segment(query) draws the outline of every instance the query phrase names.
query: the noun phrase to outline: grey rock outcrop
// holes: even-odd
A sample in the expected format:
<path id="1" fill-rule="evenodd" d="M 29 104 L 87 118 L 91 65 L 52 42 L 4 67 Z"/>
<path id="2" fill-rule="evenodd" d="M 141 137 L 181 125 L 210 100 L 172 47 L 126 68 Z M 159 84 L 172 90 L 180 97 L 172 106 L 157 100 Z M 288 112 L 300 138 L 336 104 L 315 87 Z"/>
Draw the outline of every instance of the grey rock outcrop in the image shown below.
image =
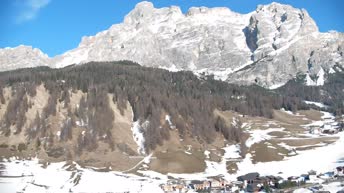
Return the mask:
<path id="1" fill-rule="evenodd" d="M 236 13 L 227 8 L 217 8 L 195 7 L 190 8 L 184 15 L 178 6 L 156 9 L 151 2 L 141 2 L 125 17 L 123 23 L 113 25 L 109 29 L 89 37 L 83 37 L 78 47 L 54 58 L 48 58 L 41 54 L 37 55 L 37 60 L 42 62 L 30 63 L 32 59 L 31 54 L 21 56 L 24 66 L 48 63 L 53 67 L 62 67 L 72 64 L 80 64 L 91 61 L 131 60 L 146 66 L 175 70 L 190 70 L 197 74 L 202 73 L 214 74 L 218 78 L 232 83 L 247 84 L 257 83 L 267 87 L 274 87 L 282 85 L 299 73 L 317 74 L 321 68 L 328 72 L 335 65 L 344 66 L 343 52 L 344 38 L 343 33 L 334 32 L 326 33 L 320 33 L 315 23 L 305 10 L 294 8 L 288 5 L 274 3 L 267 5 L 258 6 L 256 10 L 247 14 Z M 2 54 L 0 60 L 1 70 L 7 70 L 9 66 L 17 68 L 22 66 L 16 61 L 12 61 L 8 54 Z M 7 62 L 7 67 L 3 61 Z"/>
<path id="2" fill-rule="evenodd" d="M 7 70 L 11 70 L 20 68 L 24 68 L 41 66 L 45 66 L 51 64 L 51 60 L 48 56 L 38 49 L 37 48 L 33 48 L 29 46 L 20 45 L 20 46 L 13 48 L 8 48 L 0 49 L 0 70 L 2 71 Z"/>

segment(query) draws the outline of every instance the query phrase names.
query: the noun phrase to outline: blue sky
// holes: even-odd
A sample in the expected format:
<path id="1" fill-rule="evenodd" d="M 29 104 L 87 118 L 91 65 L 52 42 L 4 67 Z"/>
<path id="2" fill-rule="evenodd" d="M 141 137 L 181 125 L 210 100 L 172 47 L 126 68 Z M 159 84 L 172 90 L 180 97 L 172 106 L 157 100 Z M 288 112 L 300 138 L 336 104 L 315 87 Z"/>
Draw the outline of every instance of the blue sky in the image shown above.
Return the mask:
<path id="1" fill-rule="evenodd" d="M 0 48 L 5 47 L 14 47 L 21 44 L 28 45 L 39 48 L 50 56 L 54 56 L 62 53 L 70 49 L 77 47 L 82 37 L 86 35 L 94 35 L 98 32 L 107 29 L 113 24 L 122 22 L 125 15 L 136 6 L 139 0 L 0 0 Z M 333 30 L 344 32 L 344 0 L 274 0 L 277 2 L 288 4 L 298 8 L 305 8 L 316 22 L 322 32 Z M 214 7 L 223 6 L 228 7 L 232 10 L 241 13 L 247 13 L 253 11 L 258 4 L 267 4 L 273 2 L 270 0 L 151 0 L 156 7 L 162 7 L 174 5 L 180 6 L 185 13 L 189 7 L 196 6 L 201 6 Z"/>

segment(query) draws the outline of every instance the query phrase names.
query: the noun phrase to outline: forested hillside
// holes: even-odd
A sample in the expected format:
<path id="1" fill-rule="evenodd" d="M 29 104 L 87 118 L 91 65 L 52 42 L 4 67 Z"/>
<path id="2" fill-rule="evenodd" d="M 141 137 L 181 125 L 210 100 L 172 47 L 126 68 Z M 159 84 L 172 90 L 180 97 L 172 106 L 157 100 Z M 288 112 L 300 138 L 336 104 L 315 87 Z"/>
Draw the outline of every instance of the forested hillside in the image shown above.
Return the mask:
<path id="1" fill-rule="evenodd" d="M 344 115 L 344 74 L 341 72 L 336 72 L 328 75 L 327 80 L 323 86 L 306 86 L 304 83 L 304 76 L 299 76 L 295 79 L 291 80 L 285 85 L 276 90 L 276 91 L 282 95 L 290 97 L 296 97 L 308 101 L 313 101 L 322 103 L 329 107 L 325 110 L 333 113 L 338 116 Z M 317 108 L 314 105 L 313 108 Z"/>
<path id="2" fill-rule="evenodd" d="M 78 135 L 75 153 L 81 154 L 84 149 L 91 151 L 96 148 L 99 140 L 108 143 L 111 150 L 116 146 L 111 131 L 113 121 L 116 117 L 110 107 L 110 103 L 116 103 L 122 114 L 127 108 L 127 104 L 131 105 L 133 112 L 133 122 L 138 121 L 140 125 L 144 125 L 143 134 L 145 138 L 144 146 L 146 152 L 153 150 L 170 137 L 170 126 L 162 115 L 169 115 L 173 124 L 178 130 L 181 137 L 186 135 L 193 136 L 199 141 L 209 143 L 214 141 L 216 133 L 221 133 L 228 141 L 242 142 L 241 128 L 226 124 L 222 118 L 214 116 L 214 109 L 236 111 L 243 115 L 262 116 L 269 118 L 273 116 L 272 110 L 282 108 L 293 111 L 310 108 L 302 100 L 314 100 L 324 102 L 335 112 L 339 114 L 343 112 L 343 105 L 335 102 L 343 98 L 343 74 L 334 75 L 324 87 L 305 87 L 298 83 L 290 83 L 278 90 L 269 90 L 256 86 L 239 86 L 215 80 L 210 76 L 197 77 L 192 72 L 171 72 L 161 69 L 142 67 L 137 64 L 127 61 L 105 62 L 98 63 L 92 62 L 84 65 L 67 67 L 60 69 L 52 69 L 45 67 L 18 70 L 0 73 L 1 94 L 0 99 L 2 104 L 8 104 L 1 122 L 1 132 L 6 135 L 16 135 L 22 132 L 32 140 L 36 140 L 39 146 L 41 137 L 53 140 L 52 134 L 48 132 L 51 125 L 48 118 L 56 114 L 57 103 L 64 103 L 63 107 L 68 112 L 68 116 L 61 126 L 60 141 L 68 141 L 73 139 L 73 129 L 77 123 L 86 128 L 86 132 Z M 48 101 L 41 113 L 37 113 L 29 128 L 23 128 L 26 119 L 25 113 L 33 106 L 28 98 L 36 96 L 36 87 L 42 84 L 49 92 Z M 79 90 L 88 94 L 80 99 L 77 109 L 70 108 L 70 95 Z M 10 99 L 3 96 L 3 90 L 10 87 L 12 91 Z M 113 94 L 112 101 L 107 99 L 108 93 Z M 316 98 L 318 94 L 322 98 Z"/>

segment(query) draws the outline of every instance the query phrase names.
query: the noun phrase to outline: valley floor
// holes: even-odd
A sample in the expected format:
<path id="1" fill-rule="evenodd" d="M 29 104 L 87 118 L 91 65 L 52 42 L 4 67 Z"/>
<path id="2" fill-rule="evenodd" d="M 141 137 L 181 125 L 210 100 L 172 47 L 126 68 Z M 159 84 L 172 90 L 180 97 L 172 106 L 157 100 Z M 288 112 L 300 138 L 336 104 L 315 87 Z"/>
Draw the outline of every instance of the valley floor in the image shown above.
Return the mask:
<path id="1" fill-rule="evenodd" d="M 207 162 L 207 168 L 205 172 L 193 174 L 171 174 L 165 175 L 150 171 L 140 171 L 144 176 L 142 177 L 135 175 L 116 172 L 99 172 L 92 168 L 82 168 L 76 164 L 67 164 L 66 162 L 52 163 L 46 166 L 42 165 L 37 159 L 27 160 L 20 160 L 13 158 L 2 161 L 1 166 L 0 189 L 7 193 L 22 192 L 98 192 L 162 192 L 160 184 L 166 183 L 169 177 L 189 179 L 204 179 L 211 176 L 222 175 L 226 176 L 228 180 L 235 180 L 236 176 L 252 172 L 258 172 L 262 175 L 279 175 L 283 177 L 294 176 L 306 173 L 311 170 L 315 170 L 320 173 L 332 170 L 338 166 L 343 165 L 344 151 L 344 132 L 337 135 L 339 138 L 335 143 L 314 149 L 305 151 L 302 153 L 285 160 L 280 161 L 252 164 L 249 153 L 238 165 L 238 170 L 237 174 L 227 174 L 225 167 L 224 162 L 216 163 Z M 229 147 L 225 149 L 228 156 L 233 154 L 234 147 Z"/>
<path id="2" fill-rule="evenodd" d="M 333 171 L 340 166 L 344 166 L 344 131 L 333 134 L 311 133 L 305 128 L 314 127 L 319 127 L 323 125 L 335 123 L 335 119 L 331 114 L 324 112 L 317 114 L 313 112 L 300 112 L 296 114 L 283 111 L 276 112 L 276 120 L 263 120 L 251 118 L 242 118 L 243 124 L 249 137 L 245 145 L 247 149 L 243 155 L 240 145 L 228 145 L 222 148 L 223 153 L 210 149 L 204 151 L 205 161 L 205 168 L 204 172 L 188 173 L 161 173 L 154 171 L 149 167 L 156 157 L 152 154 L 144 157 L 131 172 L 135 173 L 108 171 L 102 168 L 82 167 L 74 162 L 41 163 L 38 158 L 24 159 L 17 157 L 3 158 L 0 164 L 0 190 L 7 193 L 24 192 L 132 192 L 164 192 L 160 187 L 172 179 L 191 180 L 206 180 L 213 177 L 218 176 L 230 182 L 237 181 L 237 177 L 252 172 L 257 172 L 262 176 L 279 176 L 285 179 L 292 176 L 299 176 L 313 170 L 320 174 Z M 342 188 L 340 182 L 327 183 L 323 180 L 312 179 L 311 183 L 323 183 L 323 189 L 335 193 Z M 187 156 L 192 156 L 198 152 L 190 146 L 183 153 Z M 308 185 L 290 189 L 289 191 L 303 192 L 297 189 L 312 187 Z M 220 158 L 217 162 L 211 159 L 215 154 Z"/>

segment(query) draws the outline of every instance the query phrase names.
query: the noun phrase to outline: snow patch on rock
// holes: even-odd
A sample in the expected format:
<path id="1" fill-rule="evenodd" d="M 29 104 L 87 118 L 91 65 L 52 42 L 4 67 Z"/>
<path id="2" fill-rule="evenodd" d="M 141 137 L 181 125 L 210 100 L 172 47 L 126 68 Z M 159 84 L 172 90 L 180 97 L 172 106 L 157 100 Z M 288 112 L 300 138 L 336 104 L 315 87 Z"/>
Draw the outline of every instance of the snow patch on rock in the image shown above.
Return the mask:
<path id="1" fill-rule="evenodd" d="M 146 121 L 141 124 L 140 120 L 133 122 L 131 129 L 133 133 L 133 138 L 137 145 L 138 145 L 138 150 L 137 148 L 138 153 L 143 154 L 145 154 L 145 149 L 144 144 L 145 142 L 144 133 L 149 123 L 149 121 Z"/>

